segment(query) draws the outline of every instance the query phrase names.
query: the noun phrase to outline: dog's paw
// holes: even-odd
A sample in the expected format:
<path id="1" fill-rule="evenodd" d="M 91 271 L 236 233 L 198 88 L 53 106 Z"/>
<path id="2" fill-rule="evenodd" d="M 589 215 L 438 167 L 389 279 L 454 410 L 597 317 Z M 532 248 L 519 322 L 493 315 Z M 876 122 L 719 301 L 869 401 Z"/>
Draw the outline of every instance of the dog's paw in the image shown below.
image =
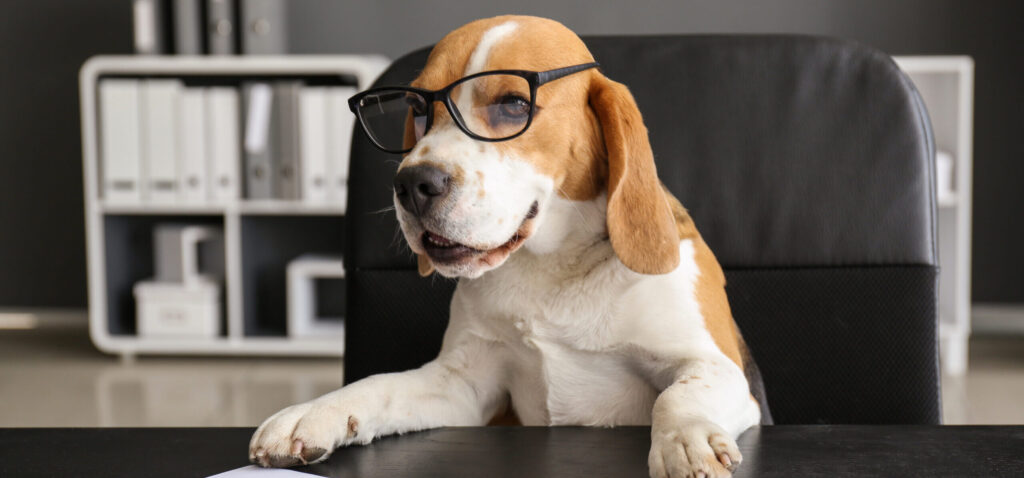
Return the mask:
<path id="1" fill-rule="evenodd" d="M 316 400 L 283 409 L 264 421 L 256 431 L 251 440 L 249 450 L 250 461 L 264 467 L 286 467 L 316 463 L 327 459 L 335 448 L 358 441 L 369 442 L 360 437 L 359 420 L 356 416 L 335 405 Z"/>
<path id="2" fill-rule="evenodd" d="M 693 420 L 678 424 L 670 429 L 656 429 L 652 434 L 652 444 L 649 456 L 649 470 L 651 478 L 699 478 L 730 477 L 731 473 L 742 461 L 742 457 L 734 439 L 720 427 L 706 420 Z"/>

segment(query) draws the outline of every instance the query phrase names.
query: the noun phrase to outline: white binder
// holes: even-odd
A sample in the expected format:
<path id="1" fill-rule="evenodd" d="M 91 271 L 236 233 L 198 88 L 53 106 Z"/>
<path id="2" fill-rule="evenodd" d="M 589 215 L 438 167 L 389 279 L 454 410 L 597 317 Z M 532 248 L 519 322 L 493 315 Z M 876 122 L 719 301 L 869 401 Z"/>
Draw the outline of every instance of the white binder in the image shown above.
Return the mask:
<path id="1" fill-rule="evenodd" d="M 178 110 L 181 85 L 179 80 L 146 80 L 143 84 L 143 157 L 146 163 L 143 169 L 146 173 L 146 184 L 143 190 L 144 199 L 149 203 L 160 204 L 176 204 L 179 199 L 178 174 Z"/>
<path id="2" fill-rule="evenodd" d="M 239 198 L 240 141 L 239 130 L 239 97 L 237 89 L 230 87 L 210 87 L 206 93 L 207 133 L 207 158 L 210 174 L 211 200 L 221 203 L 229 202 Z"/>
<path id="3" fill-rule="evenodd" d="M 206 123 L 204 90 L 200 88 L 185 88 L 181 96 L 179 121 L 180 153 L 180 171 L 179 180 L 182 202 L 193 204 L 205 204 L 210 198 L 207 178 Z"/>
<path id="4" fill-rule="evenodd" d="M 328 189 L 328 199 L 331 204 L 340 206 L 344 209 L 347 205 L 347 185 L 349 169 L 349 159 L 353 129 L 356 120 L 355 116 L 348 107 L 348 99 L 358 91 L 353 87 L 333 87 L 329 89 L 328 109 L 329 120 L 328 139 L 328 174 L 330 179 Z"/>
<path id="5" fill-rule="evenodd" d="M 165 44 L 164 34 L 165 22 L 164 13 L 160 0 L 133 0 L 132 5 L 133 15 L 134 45 L 136 53 L 143 54 L 159 54 L 168 53 L 167 49 L 169 45 Z"/>
<path id="6" fill-rule="evenodd" d="M 299 125 L 302 183 L 302 198 L 304 202 L 312 204 L 326 204 L 329 198 L 327 186 L 328 141 L 327 136 L 328 121 L 327 108 L 328 90 L 324 87 L 304 87 L 300 93 L 300 118 Z"/>
<path id="7" fill-rule="evenodd" d="M 140 92 L 139 80 L 106 79 L 99 84 L 100 145 L 102 192 L 105 202 L 113 204 L 137 204 L 141 202 L 140 133 L 139 128 Z"/>

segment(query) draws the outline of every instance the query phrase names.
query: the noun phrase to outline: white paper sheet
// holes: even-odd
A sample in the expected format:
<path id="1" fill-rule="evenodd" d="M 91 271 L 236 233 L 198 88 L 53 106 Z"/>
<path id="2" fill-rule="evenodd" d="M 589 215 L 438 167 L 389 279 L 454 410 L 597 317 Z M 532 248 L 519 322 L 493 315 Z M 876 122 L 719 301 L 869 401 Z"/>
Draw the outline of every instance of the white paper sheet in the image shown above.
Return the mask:
<path id="1" fill-rule="evenodd" d="M 287 469 L 267 468 L 261 468 L 254 465 L 244 467 L 211 476 L 207 478 L 290 478 L 313 477 L 318 477 L 320 476 Z"/>

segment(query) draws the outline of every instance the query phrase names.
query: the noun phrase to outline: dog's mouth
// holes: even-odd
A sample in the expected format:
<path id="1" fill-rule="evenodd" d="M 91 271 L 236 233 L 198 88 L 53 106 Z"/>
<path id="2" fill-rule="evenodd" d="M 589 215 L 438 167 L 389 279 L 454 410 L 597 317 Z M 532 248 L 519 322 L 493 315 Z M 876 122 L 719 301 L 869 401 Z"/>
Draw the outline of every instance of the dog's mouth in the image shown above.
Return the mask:
<path id="1" fill-rule="evenodd" d="M 495 259 L 505 257 L 521 245 L 528 237 L 531 231 L 530 223 L 539 213 L 538 201 L 534 201 L 529 211 L 525 216 L 520 226 L 508 241 L 497 247 L 485 250 L 475 248 L 462 244 L 438 234 L 426 230 L 421 237 L 421 243 L 424 250 L 433 263 L 441 265 L 447 265 L 460 263 L 474 259 L 478 259 L 492 266 Z"/>

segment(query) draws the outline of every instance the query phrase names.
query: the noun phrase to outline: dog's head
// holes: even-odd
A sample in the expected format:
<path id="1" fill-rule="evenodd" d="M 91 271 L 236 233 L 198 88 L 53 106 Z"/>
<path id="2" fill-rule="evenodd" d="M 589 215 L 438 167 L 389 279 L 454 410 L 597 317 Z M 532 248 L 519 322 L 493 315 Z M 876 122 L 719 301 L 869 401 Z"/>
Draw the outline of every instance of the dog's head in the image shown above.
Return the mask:
<path id="1" fill-rule="evenodd" d="M 667 273 L 678 265 L 678 233 L 669 202 L 657 177 L 646 130 L 636 104 L 626 87 L 603 76 L 597 69 L 587 69 L 545 84 L 536 90 L 532 107 L 529 103 L 531 93 L 526 81 L 471 81 L 457 88 L 450 94 L 464 125 L 479 121 L 486 126 L 501 125 L 533 113 L 528 129 L 512 140 L 492 142 L 472 138 L 463 131 L 441 101 L 426 106 L 432 115 L 428 131 L 410 116 L 406 121 L 405 142 L 409 148 L 396 174 L 394 200 L 400 225 L 412 250 L 419 255 L 420 273 L 426 275 L 435 270 L 445 276 L 474 278 L 503 264 L 510 256 L 546 231 L 570 231 L 577 216 L 548 213 L 556 196 L 568 201 L 588 201 L 607 193 L 606 232 L 619 259 L 633 271 L 649 274 Z M 546 71 L 595 61 L 583 42 L 572 32 L 556 21 L 533 17 L 505 16 L 471 22 L 447 35 L 434 48 L 423 71 L 411 85 L 426 90 L 440 90 L 469 75 L 494 70 Z M 557 239 L 547 238 L 539 249 L 557 249 Z"/>

